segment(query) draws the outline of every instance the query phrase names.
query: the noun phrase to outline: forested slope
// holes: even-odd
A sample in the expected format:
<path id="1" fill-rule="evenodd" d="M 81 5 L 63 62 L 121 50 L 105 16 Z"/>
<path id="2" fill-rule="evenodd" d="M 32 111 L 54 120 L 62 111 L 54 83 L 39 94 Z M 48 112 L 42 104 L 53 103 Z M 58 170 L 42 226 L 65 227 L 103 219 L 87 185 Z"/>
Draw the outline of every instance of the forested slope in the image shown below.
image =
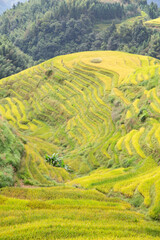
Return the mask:
<path id="1" fill-rule="evenodd" d="M 92 47 L 92 43 L 95 42 L 94 23 L 98 21 L 121 19 L 128 15 L 133 15 L 132 10 L 134 10 L 134 15 L 138 14 L 137 6 L 133 4 L 131 9 L 127 8 L 123 5 L 119 3 L 103 3 L 96 0 L 70 1 L 63 0 L 59 1 L 32 1 L 32 0 L 24 4 L 21 3 L 11 10 L 2 15 L 0 19 L 0 33 L 8 36 L 14 44 L 24 52 L 32 56 L 34 60 L 44 59 L 48 59 L 57 55 L 80 51 L 90 50 Z"/>
<path id="2" fill-rule="evenodd" d="M 3 78 L 8 76 L 19 72 L 25 69 L 34 65 L 34 60 L 33 62 L 32 58 L 25 54 L 18 48 L 13 45 L 5 36 L 0 35 L 0 78 Z"/>

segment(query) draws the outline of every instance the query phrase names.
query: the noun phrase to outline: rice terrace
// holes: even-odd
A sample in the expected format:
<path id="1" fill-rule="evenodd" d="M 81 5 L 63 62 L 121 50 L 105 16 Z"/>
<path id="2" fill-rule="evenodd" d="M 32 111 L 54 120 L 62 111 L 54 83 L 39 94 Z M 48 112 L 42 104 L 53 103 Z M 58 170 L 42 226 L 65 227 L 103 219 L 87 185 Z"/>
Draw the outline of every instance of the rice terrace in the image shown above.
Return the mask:
<path id="1" fill-rule="evenodd" d="M 122 240 L 126 239 L 137 240 L 160 240 L 160 102 L 160 61 L 151 57 L 113 51 L 96 51 L 94 52 L 84 52 L 67 55 L 59 56 L 14 75 L 1 79 L 0 84 L 0 176 L 0 240 L 39 239 L 63 239 Z M 53 156 L 51 155 L 63 157 L 64 167 L 53 166 L 46 161 L 45 156 Z"/>

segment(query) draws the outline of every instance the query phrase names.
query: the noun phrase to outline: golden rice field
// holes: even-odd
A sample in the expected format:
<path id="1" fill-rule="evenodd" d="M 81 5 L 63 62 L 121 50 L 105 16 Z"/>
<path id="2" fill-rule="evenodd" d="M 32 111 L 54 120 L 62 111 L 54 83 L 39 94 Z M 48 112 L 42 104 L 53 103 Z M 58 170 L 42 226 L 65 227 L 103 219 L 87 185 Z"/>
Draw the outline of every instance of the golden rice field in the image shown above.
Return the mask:
<path id="1" fill-rule="evenodd" d="M 160 188 L 160 91 L 159 87 L 160 71 L 160 61 L 150 57 L 119 52 L 103 51 L 76 53 L 57 57 L 0 81 L 0 107 L 1 121 L 6 122 L 10 125 L 13 132 L 23 143 L 24 149 L 19 169 L 14 174 L 15 187 L 9 186 L 0 190 L 0 239 L 150 239 L 160 239 Z M 69 165 L 73 172 L 69 174 L 65 169 L 53 167 L 45 161 L 45 154 L 50 154 L 57 153 L 63 157 L 65 164 Z"/>
<path id="2" fill-rule="evenodd" d="M 160 18 L 155 18 L 157 19 L 153 19 L 145 22 L 145 25 L 152 27 L 160 27 Z"/>
<path id="3" fill-rule="evenodd" d="M 0 239 L 3 240 L 10 239 L 14 240 L 21 239 L 77 239 L 75 240 L 90 239 L 102 240 L 119 239 L 123 240 L 126 239 L 139 240 L 143 239 L 150 240 L 158 240 L 160 232 L 160 224 L 147 219 L 143 214 L 136 212 L 134 208 L 128 203 L 117 198 L 108 198 L 103 194 L 95 190 L 85 190 L 68 187 L 53 187 L 51 188 L 46 188 L 26 189 L 14 188 L 2 189 L 0 200 Z"/>

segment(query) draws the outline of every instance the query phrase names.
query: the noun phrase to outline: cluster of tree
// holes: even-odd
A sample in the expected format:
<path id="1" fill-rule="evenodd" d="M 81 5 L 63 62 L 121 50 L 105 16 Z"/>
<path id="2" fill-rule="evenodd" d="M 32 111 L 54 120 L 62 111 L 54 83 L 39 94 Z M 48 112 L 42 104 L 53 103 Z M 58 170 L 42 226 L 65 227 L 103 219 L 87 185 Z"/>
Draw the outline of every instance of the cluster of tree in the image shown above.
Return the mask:
<path id="1" fill-rule="evenodd" d="M 158 6 L 159 8 L 160 6 L 160 1 L 158 0 L 147 0 L 147 3 L 150 4 L 152 2 L 156 3 Z"/>
<path id="2" fill-rule="evenodd" d="M 97 0 L 78 0 L 74 1 L 70 0 L 69 1 L 63 0 L 61 0 L 58 6 L 54 15 L 54 18 L 58 19 L 69 18 L 79 19 L 80 18 L 82 14 L 87 16 L 92 20 L 105 20 L 119 18 L 123 18 L 125 14 L 124 7 L 122 4 L 118 3 L 110 3 L 100 2 Z"/>
<path id="3" fill-rule="evenodd" d="M 138 21 L 140 22 L 136 22 L 132 25 L 133 26 L 124 24 L 125 25 L 121 25 L 121 27 L 117 29 L 116 25 L 114 23 L 108 28 L 104 31 L 96 34 L 96 37 L 91 46 L 91 50 L 95 50 L 99 49 L 104 50 L 114 50 L 123 51 L 131 53 L 135 53 L 139 54 L 152 56 L 160 59 L 160 35 L 159 31 L 153 30 L 145 26 L 142 21 Z"/>
<path id="4" fill-rule="evenodd" d="M 0 78 L 6 77 L 10 75 L 14 74 L 23 70 L 28 67 L 32 66 L 34 63 L 31 57 L 28 56 L 21 51 L 16 47 L 4 36 L 1 36 L 0 34 Z"/>
<path id="5" fill-rule="evenodd" d="M 151 19 L 154 19 L 159 17 L 160 15 L 160 10 L 156 2 L 154 4 L 153 0 L 150 4 L 145 4 L 145 2 L 141 3 L 141 6 L 144 11 L 147 12 Z"/>

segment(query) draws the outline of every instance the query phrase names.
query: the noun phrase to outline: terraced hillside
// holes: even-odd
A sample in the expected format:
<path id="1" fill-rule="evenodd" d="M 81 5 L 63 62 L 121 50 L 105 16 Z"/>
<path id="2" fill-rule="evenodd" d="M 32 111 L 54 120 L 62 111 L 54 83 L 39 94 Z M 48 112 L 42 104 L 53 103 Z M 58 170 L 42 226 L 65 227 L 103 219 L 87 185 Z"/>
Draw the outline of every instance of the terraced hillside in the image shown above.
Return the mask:
<path id="1" fill-rule="evenodd" d="M 92 210 L 87 213 L 86 220 L 89 227 L 85 232 L 85 238 L 82 233 L 84 229 L 81 222 L 84 217 L 84 213 L 76 222 L 73 235 L 69 232 L 66 238 L 81 239 L 92 239 L 93 235 L 101 231 L 100 236 L 96 235 L 94 239 L 113 239 L 129 236 L 133 239 L 159 239 L 158 223 L 151 223 L 150 229 L 143 214 L 158 220 L 160 219 L 160 169 L 159 165 L 160 157 L 159 145 L 160 141 L 160 92 L 159 88 L 160 70 L 160 61 L 149 57 L 117 52 L 97 52 L 86 52 L 57 57 L 13 76 L 1 80 L 0 85 L 1 90 L 0 103 L 1 121 L 7 121 L 14 133 L 23 143 L 24 149 L 20 167 L 16 174 L 16 185 L 21 187 L 25 185 L 44 186 L 53 186 L 64 182 L 68 187 L 70 194 L 65 197 L 65 188 L 57 187 L 42 189 L 4 188 L 1 192 L 0 200 L 2 204 L 1 213 L 4 218 L 0 239 L 17 239 L 21 239 L 21 233 L 26 234 L 24 239 L 36 239 L 44 231 L 47 235 L 46 239 L 64 239 L 61 229 L 56 237 L 50 238 L 53 228 L 51 221 L 57 219 L 54 214 L 60 214 L 59 221 L 57 226 L 64 227 L 62 219 L 70 219 L 70 224 L 64 231 L 66 235 L 68 227 L 72 225 L 80 205 L 83 209 L 94 204 L 88 200 L 87 204 L 85 194 L 89 194 L 87 198 L 96 201 L 94 206 L 95 212 L 91 215 Z M 59 154 L 72 169 L 73 173 L 68 172 L 62 168 L 53 167 L 46 162 L 44 156 L 55 152 Z M 103 215 L 104 219 L 108 218 L 105 214 L 109 214 L 109 227 L 115 225 L 115 236 L 103 229 L 106 222 L 100 226 L 98 221 Z M 30 229 L 34 229 L 43 216 L 43 231 L 38 230 L 32 233 L 25 231 L 30 221 Z M 83 201 L 74 204 L 74 190 Z M 75 206 L 71 215 L 65 215 L 62 209 L 72 208 Z M 100 227 L 94 232 L 92 228 L 95 222 L 90 222 L 92 217 Z M 15 220 L 25 209 L 26 219 Z M 125 221 L 128 222 L 129 216 L 133 217 L 131 221 L 132 228 L 129 224 L 124 231 Z M 14 210 L 10 221 L 9 216 L 5 209 Z M 16 230 L 12 228 L 5 232 L 11 221 Z M 112 219 L 122 215 L 122 219 L 118 218 L 116 223 Z M 55 191 L 55 197 L 46 195 Z M 91 189 L 87 191 L 78 189 L 74 187 Z M 110 206 L 108 210 L 104 213 L 106 204 Z M 102 215 L 96 218 L 100 208 Z M 83 230 L 75 230 L 80 224 Z M 67 202 L 61 198 L 70 199 L 71 203 Z M 52 215 L 46 215 L 46 209 Z M 31 217 L 33 209 L 35 218 Z M 21 230 L 17 229 L 19 224 L 21 224 Z M 140 213 L 135 213 L 135 207 Z M 97 199 L 94 195 L 102 197 Z M 22 197 L 25 200 L 17 200 Z M 13 201 L 12 197 L 18 199 Z"/>
<path id="2" fill-rule="evenodd" d="M 0 83 L 1 90 L 0 109 L 2 116 L 16 129 L 17 133 L 23 140 L 25 144 L 25 155 L 22 161 L 20 173 L 24 177 L 24 182 L 47 185 L 54 184 L 53 178 L 59 182 L 70 179 L 70 175 L 62 169 L 53 168 L 44 162 L 44 157 L 45 153 L 51 154 L 54 152 L 58 152 L 63 156 L 66 163 L 78 174 L 85 174 L 101 166 L 107 166 L 110 159 L 117 165 L 121 165 L 118 151 L 115 151 L 117 144 L 125 132 L 125 125 L 120 123 L 120 120 L 125 122 L 125 118 L 133 118 L 135 107 L 138 112 L 138 103 L 132 92 L 133 88 L 139 84 L 150 76 L 154 78 L 154 74 L 157 67 L 154 59 L 115 52 L 92 52 L 86 53 L 74 54 L 55 58 L 37 66 L 2 80 Z M 130 92 L 131 96 L 124 96 Z M 126 116 L 121 116 L 122 111 Z M 125 91 L 126 85 L 129 90 Z M 155 106 L 153 101 L 151 105 Z M 133 97 L 135 100 L 133 104 Z"/>

